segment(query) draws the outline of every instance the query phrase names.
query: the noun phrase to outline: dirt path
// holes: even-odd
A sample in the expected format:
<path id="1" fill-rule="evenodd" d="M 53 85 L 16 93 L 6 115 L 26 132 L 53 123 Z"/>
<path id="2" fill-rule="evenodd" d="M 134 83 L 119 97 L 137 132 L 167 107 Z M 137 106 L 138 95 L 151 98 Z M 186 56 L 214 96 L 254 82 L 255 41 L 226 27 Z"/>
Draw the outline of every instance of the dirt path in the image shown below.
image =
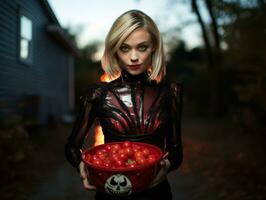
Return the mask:
<path id="1" fill-rule="evenodd" d="M 263 142 L 263 136 L 257 133 L 241 134 L 237 128 L 226 120 L 216 121 L 193 119 L 189 118 L 183 120 L 183 134 L 184 160 L 179 170 L 172 172 L 168 175 L 169 181 L 172 186 L 174 200 L 246 200 L 250 199 L 255 200 L 259 200 L 266 199 L 266 186 L 265 182 L 266 172 L 264 155 L 265 149 Z M 7 184 L 6 188 L 1 189 L 1 199 L 54 200 L 90 199 L 94 194 L 83 190 L 80 180 L 76 172 L 65 160 L 63 152 L 64 144 L 72 126 L 61 126 L 54 130 L 47 130 L 37 136 L 33 137 L 34 148 L 31 158 L 20 167 L 21 175 L 11 182 Z"/>
<path id="2" fill-rule="evenodd" d="M 266 183 L 265 179 L 266 171 L 264 166 L 265 162 L 265 155 L 264 136 L 256 132 L 250 132 L 247 134 L 241 133 L 237 127 L 229 121 L 225 120 L 217 121 L 207 120 L 188 120 L 184 127 L 184 161 L 179 173 L 184 183 L 178 182 L 179 190 L 187 191 L 187 195 L 186 199 L 209 199 L 214 200 L 218 199 L 235 200 L 243 200 L 247 199 L 258 200 L 266 199 Z M 187 183 L 185 182 L 189 180 L 193 180 Z"/>

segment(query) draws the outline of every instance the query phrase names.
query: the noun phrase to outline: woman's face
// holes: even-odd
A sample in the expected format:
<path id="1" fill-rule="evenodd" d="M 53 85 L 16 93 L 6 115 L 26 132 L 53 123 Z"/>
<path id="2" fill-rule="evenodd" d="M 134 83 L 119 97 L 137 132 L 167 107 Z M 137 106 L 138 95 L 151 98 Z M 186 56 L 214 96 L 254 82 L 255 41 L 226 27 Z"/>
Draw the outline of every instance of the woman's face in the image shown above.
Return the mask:
<path id="1" fill-rule="evenodd" d="M 148 31 L 147 31 L 143 28 L 138 28 L 130 34 L 127 38 L 121 45 L 117 52 L 118 60 L 120 67 L 127 71 L 129 73 L 133 75 L 138 75 L 146 71 L 149 66 L 151 65 L 153 48 L 152 40 L 150 35 Z"/>

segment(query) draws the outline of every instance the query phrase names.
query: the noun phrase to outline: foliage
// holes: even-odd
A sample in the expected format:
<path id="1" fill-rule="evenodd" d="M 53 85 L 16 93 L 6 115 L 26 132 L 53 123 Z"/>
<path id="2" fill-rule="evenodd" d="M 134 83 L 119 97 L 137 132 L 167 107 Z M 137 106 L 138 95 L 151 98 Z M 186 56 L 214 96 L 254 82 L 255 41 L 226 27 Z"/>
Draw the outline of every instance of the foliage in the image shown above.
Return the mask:
<path id="1" fill-rule="evenodd" d="M 231 86 L 237 100 L 236 102 L 231 102 L 239 113 L 239 117 L 240 119 L 248 115 L 249 120 L 242 123 L 245 125 L 249 124 L 251 119 L 260 123 L 264 124 L 266 119 L 265 118 L 266 104 L 265 86 L 266 78 L 266 71 L 265 66 L 266 60 L 264 54 L 266 47 L 265 45 L 266 41 L 266 34 L 265 30 L 266 24 L 266 5 L 264 1 L 218 1 L 215 5 L 217 16 L 220 22 L 220 26 L 223 32 L 222 39 L 227 44 L 228 48 L 224 55 L 224 64 L 228 70 L 231 70 L 234 80 Z M 246 114 L 248 109 L 249 114 Z"/>
<path id="2" fill-rule="evenodd" d="M 15 167 L 27 159 L 31 150 L 31 146 L 29 142 L 29 134 L 26 130 L 24 125 L 25 125 L 22 118 L 16 115 L 12 115 L 1 119 L 0 126 L 1 127 L 0 132 L 0 151 L 1 167 L 0 167 L 2 175 L 1 174 L 2 179 L 2 183 L 5 183 L 5 181 L 15 178 L 16 174 Z"/>
<path id="3" fill-rule="evenodd" d="M 88 85 L 88 84 L 98 82 L 100 81 L 100 77 L 102 74 L 100 62 L 97 62 L 92 60 L 92 56 L 96 53 L 98 47 L 98 43 L 94 43 L 86 46 L 81 49 L 81 56 L 76 60 L 75 65 L 75 80 L 76 98 L 76 102 L 78 102 L 79 98 L 79 96 L 84 94 Z"/>
<path id="4" fill-rule="evenodd" d="M 205 112 L 210 109 L 210 104 L 212 100 L 211 96 L 213 92 L 216 97 L 214 100 L 220 114 L 225 115 L 231 115 L 233 120 L 239 122 L 240 126 L 253 128 L 259 125 L 264 125 L 266 120 L 266 98 L 265 89 L 266 77 L 265 58 L 264 53 L 266 49 L 265 42 L 266 34 L 265 30 L 266 24 L 266 6 L 265 1 L 246 1 L 242 0 L 218 1 L 219 0 L 211 1 L 205 0 L 205 12 L 214 18 L 215 22 L 217 22 L 217 26 L 220 48 L 212 41 L 216 32 L 208 32 L 208 37 L 211 42 L 212 62 L 206 60 L 210 57 L 205 50 L 208 47 L 196 48 L 196 54 L 192 54 L 192 50 L 187 50 L 182 42 L 176 47 L 172 53 L 170 62 L 168 64 L 168 74 L 170 71 L 170 76 L 184 83 L 186 89 L 185 93 L 192 106 L 191 110 L 201 115 Z M 214 28 L 212 23 L 204 21 L 204 25 L 207 29 Z M 199 11 L 203 12 L 202 3 Z M 208 7 L 208 2 L 212 7 Z M 215 88 L 212 84 L 216 84 Z"/>

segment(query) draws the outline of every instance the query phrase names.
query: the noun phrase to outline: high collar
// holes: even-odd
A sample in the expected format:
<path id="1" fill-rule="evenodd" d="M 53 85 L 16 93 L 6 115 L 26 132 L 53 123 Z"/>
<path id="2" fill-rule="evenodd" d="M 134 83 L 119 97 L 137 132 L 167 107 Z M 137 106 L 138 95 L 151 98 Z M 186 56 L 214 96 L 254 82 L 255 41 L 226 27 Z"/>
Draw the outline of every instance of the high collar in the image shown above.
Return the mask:
<path id="1" fill-rule="evenodd" d="M 133 75 L 124 70 L 122 70 L 121 73 L 121 80 L 125 82 L 132 83 L 143 82 L 143 83 L 148 81 L 148 78 L 149 76 L 147 72 L 144 72 L 138 75 Z"/>

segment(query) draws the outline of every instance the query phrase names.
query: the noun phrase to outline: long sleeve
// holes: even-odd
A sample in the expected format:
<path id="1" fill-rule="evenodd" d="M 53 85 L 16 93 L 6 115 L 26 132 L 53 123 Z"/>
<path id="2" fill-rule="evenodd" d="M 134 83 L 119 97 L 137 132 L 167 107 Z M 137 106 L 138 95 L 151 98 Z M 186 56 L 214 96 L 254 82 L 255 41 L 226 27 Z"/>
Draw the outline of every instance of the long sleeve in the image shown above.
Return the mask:
<path id="1" fill-rule="evenodd" d="M 167 139 L 166 145 L 166 149 L 169 153 L 168 158 L 171 164 L 171 166 L 169 170 L 169 172 L 173 170 L 178 168 L 182 162 L 183 158 L 182 138 L 181 137 L 181 128 L 182 108 L 183 88 L 183 86 L 177 83 L 173 82 L 170 85 L 170 91 L 171 121 L 172 125 L 171 130 L 168 134 Z"/>
<path id="2" fill-rule="evenodd" d="M 68 138 L 67 143 L 65 147 L 65 154 L 67 159 L 73 167 L 78 167 L 78 166 L 81 161 L 81 153 L 80 151 L 82 147 L 84 140 L 84 139 L 95 119 L 95 114 L 94 110 L 95 102 L 97 99 L 97 93 L 94 86 L 90 86 L 86 95 L 80 97 L 80 100 L 79 111 L 71 133 L 69 137 Z"/>

